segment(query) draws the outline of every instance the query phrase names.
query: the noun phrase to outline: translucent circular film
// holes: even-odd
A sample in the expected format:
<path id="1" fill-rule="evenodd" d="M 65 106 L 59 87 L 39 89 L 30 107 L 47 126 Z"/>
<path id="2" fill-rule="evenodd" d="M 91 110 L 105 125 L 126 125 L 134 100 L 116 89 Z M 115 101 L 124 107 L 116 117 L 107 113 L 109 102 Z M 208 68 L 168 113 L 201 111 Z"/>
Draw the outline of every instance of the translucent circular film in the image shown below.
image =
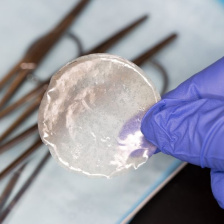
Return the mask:
<path id="1" fill-rule="evenodd" d="M 93 54 L 81 57 L 70 63 L 65 66 L 54 75 L 40 105 L 38 123 L 40 135 L 43 141 L 49 148 L 52 155 L 58 162 L 62 166 L 70 170 L 80 172 L 89 175 L 110 177 L 115 174 L 126 170 L 131 167 L 136 169 L 148 159 L 155 151 L 155 147 L 151 145 L 144 138 L 140 130 L 141 120 L 145 112 L 161 98 L 152 83 L 138 66 L 124 59 L 117 56 L 106 54 Z"/>

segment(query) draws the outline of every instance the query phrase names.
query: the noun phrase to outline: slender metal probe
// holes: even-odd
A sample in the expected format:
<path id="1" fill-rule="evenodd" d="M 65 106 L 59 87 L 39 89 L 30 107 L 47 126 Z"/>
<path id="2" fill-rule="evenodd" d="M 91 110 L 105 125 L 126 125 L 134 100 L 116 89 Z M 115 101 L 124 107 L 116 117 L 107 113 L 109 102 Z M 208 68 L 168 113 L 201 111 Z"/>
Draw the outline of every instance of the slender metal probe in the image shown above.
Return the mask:
<path id="1" fill-rule="evenodd" d="M 28 149 L 21 155 L 16 159 L 1 172 L 0 173 L 0 180 L 1 180 L 16 167 L 27 158 L 34 152 L 42 145 L 42 142 L 40 138 L 38 138 L 38 140 Z"/>
<path id="2" fill-rule="evenodd" d="M 15 102 L 11 104 L 7 107 L 0 111 L 0 119 L 5 118 L 3 117 L 7 116 L 24 104 L 28 102 L 36 97 L 41 94 L 45 92 L 48 86 L 49 85 L 45 82 L 43 83 L 42 83 L 35 88 L 19 99 Z"/>
<path id="3" fill-rule="evenodd" d="M 143 16 L 132 23 L 125 28 L 118 32 L 113 35 L 101 43 L 97 46 L 90 50 L 86 52 L 85 51 L 85 55 L 89 54 L 98 53 L 102 53 L 106 51 L 111 47 L 119 40 L 132 30 L 142 23 L 143 22 L 148 18 L 148 15 L 145 15 Z"/>
<path id="4" fill-rule="evenodd" d="M 24 163 L 17 171 L 15 171 L 9 181 L 0 197 L 0 214 L 3 208 L 4 208 L 5 204 L 7 201 L 15 186 L 18 181 L 21 174 L 27 164 L 28 163 Z"/>
<path id="5" fill-rule="evenodd" d="M 46 163 L 50 157 L 50 153 L 48 151 L 46 154 L 40 162 L 36 168 L 20 189 L 19 191 L 11 201 L 9 204 L 6 208 L 0 215 L 0 223 L 2 223 L 20 199 L 27 190 L 37 177 L 40 172 L 43 168 Z"/>
<path id="6" fill-rule="evenodd" d="M 0 146 L 0 154 L 3 153 L 14 146 L 15 145 L 19 143 L 23 140 L 25 139 L 32 134 L 36 132 L 37 132 L 38 128 L 36 123 L 30 127 L 23 132 L 19 134 L 13 138 L 1 145 Z"/>
<path id="7" fill-rule="evenodd" d="M 154 55 L 162 49 L 172 41 L 177 38 L 177 34 L 175 33 L 172 34 L 165 38 L 157 44 L 152 47 L 151 48 L 147 50 L 139 56 L 131 61 L 134 61 L 132 62 L 138 65 L 141 65 L 144 61 L 148 59 Z"/>
<path id="8" fill-rule="evenodd" d="M 15 122 L 4 131 L 3 134 L 0 135 L 0 143 L 4 140 L 14 131 L 36 110 L 39 106 L 42 98 L 43 96 L 43 92 L 32 104 L 28 106 L 24 112 L 17 118 Z"/>

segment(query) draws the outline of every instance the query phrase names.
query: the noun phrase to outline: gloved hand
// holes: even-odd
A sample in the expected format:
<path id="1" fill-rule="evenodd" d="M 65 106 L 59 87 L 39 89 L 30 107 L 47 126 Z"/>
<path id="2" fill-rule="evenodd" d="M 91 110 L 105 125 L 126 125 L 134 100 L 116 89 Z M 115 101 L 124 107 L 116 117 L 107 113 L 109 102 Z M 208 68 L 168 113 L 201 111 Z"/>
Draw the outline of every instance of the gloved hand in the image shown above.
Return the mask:
<path id="1" fill-rule="evenodd" d="M 213 194 L 221 207 L 224 208 L 224 57 L 204 70 L 193 76 L 175 89 L 162 97 L 162 100 L 152 107 L 145 115 L 143 119 L 141 128 L 142 132 L 148 141 L 155 145 L 160 150 L 164 153 L 171 155 L 183 161 L 198 165 L 202 167 L 207 167 L 211 168 L 211 184 Z"/>

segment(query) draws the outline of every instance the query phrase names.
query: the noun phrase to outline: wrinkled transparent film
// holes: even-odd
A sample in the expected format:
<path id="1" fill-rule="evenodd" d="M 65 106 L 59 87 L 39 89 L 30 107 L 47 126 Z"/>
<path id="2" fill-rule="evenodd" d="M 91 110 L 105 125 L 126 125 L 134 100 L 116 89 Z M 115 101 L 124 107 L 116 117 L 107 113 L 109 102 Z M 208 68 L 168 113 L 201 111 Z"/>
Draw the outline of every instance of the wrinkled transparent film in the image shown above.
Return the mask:
<path id="1" fill-rule="evenodd" d="M 153 84 L 139 67 L 128 61 L 117 56 L 106 54 L 93 54 L 81 57 L 66 65 L 53 76 L 40 105 L 38 123 L 40 135 L 43 141 L 49 148 L 52 155 L 58 162 L 62 166 L 72 171 L 79 172 L 87 175 L 111 177 L 113 175 L 126 170 L 132 167 L 136 169 L 145 162 L 155 152 L 155 147 L 145 140 L 140 130 L 141 120 L 147 110 L 160 99 L 160 97 Z"/>

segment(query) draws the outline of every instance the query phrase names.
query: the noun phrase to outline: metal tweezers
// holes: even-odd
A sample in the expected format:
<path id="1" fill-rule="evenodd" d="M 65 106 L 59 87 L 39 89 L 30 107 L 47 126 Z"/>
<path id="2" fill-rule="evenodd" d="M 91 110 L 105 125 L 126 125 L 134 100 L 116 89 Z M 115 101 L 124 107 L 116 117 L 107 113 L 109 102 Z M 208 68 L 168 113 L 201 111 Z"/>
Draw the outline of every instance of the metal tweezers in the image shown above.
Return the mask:
<path id="1" fill-rule="evenodd" d="M 47 34 L 35 41 L 28 49 L 26 54 L 3 78 L 0 82 L 0 89 L 4 87 L 9 82 L 11 82 L 6 93 L 3 97 L 0 102 L 0 119 L 4 118 L 26 103 L 31 102 L 24 112 L 20 115 L 12 125 L 8 127 L 0 137 L 0 154 L 9 150 L 14 146 L 34 133 L 37 133 L 37 124 L 35 124 L 15 137 L 7 141 L 5 141 L 15 129 L 22 125 L 25 120 L 37 109 L 50 80 L 48 79 L 44 81 L 31 91 L 23 96 L 14 103 L 6 106 L 6 104 L 19 88 L 21 86 L 28 74 L 34 71 L 44 58 L 51 48 L 55 45 L 58 40 L 84 8 L 90 0 L 81 0 L 66 16 L 56 27 Z M 0 180 L 15 171 L 5 188 L 0 198 L 0 223 L 4 220 L 31 184 L 48 160 L 50 155 L 48 151 L 44 157 L 43 157 L 33 172 L 14 197 L 5 208 L 5 206 L 7 201 L 21 174 L 27 166 L 28 160 L 33 153 L 43 144 L 39 137 L 38 137 L 32 146 L 30 147 L 4 169 L 0 174 Z M 79 56 L 94 53 L 101 53 L 105 52 L 124 36 L 140 24 L 147 19 L 147 15 L 145 15 L 113 35 L 92 49 L 87 52 L 83 53 L 81 42 L 77 37 L 73 36 L 78 45 Z M 140 66 L 147 60 L 153 56 L 176 38 L 177 34 L 173 33 L 131 61 Z M 168 82 L 168 76 L 164 68 L 159 63 L 154 60 L 152 63 L 159 69 L 163 77 L 164 83 L 162 93 L 163 93 L 167 90 Z"/>

